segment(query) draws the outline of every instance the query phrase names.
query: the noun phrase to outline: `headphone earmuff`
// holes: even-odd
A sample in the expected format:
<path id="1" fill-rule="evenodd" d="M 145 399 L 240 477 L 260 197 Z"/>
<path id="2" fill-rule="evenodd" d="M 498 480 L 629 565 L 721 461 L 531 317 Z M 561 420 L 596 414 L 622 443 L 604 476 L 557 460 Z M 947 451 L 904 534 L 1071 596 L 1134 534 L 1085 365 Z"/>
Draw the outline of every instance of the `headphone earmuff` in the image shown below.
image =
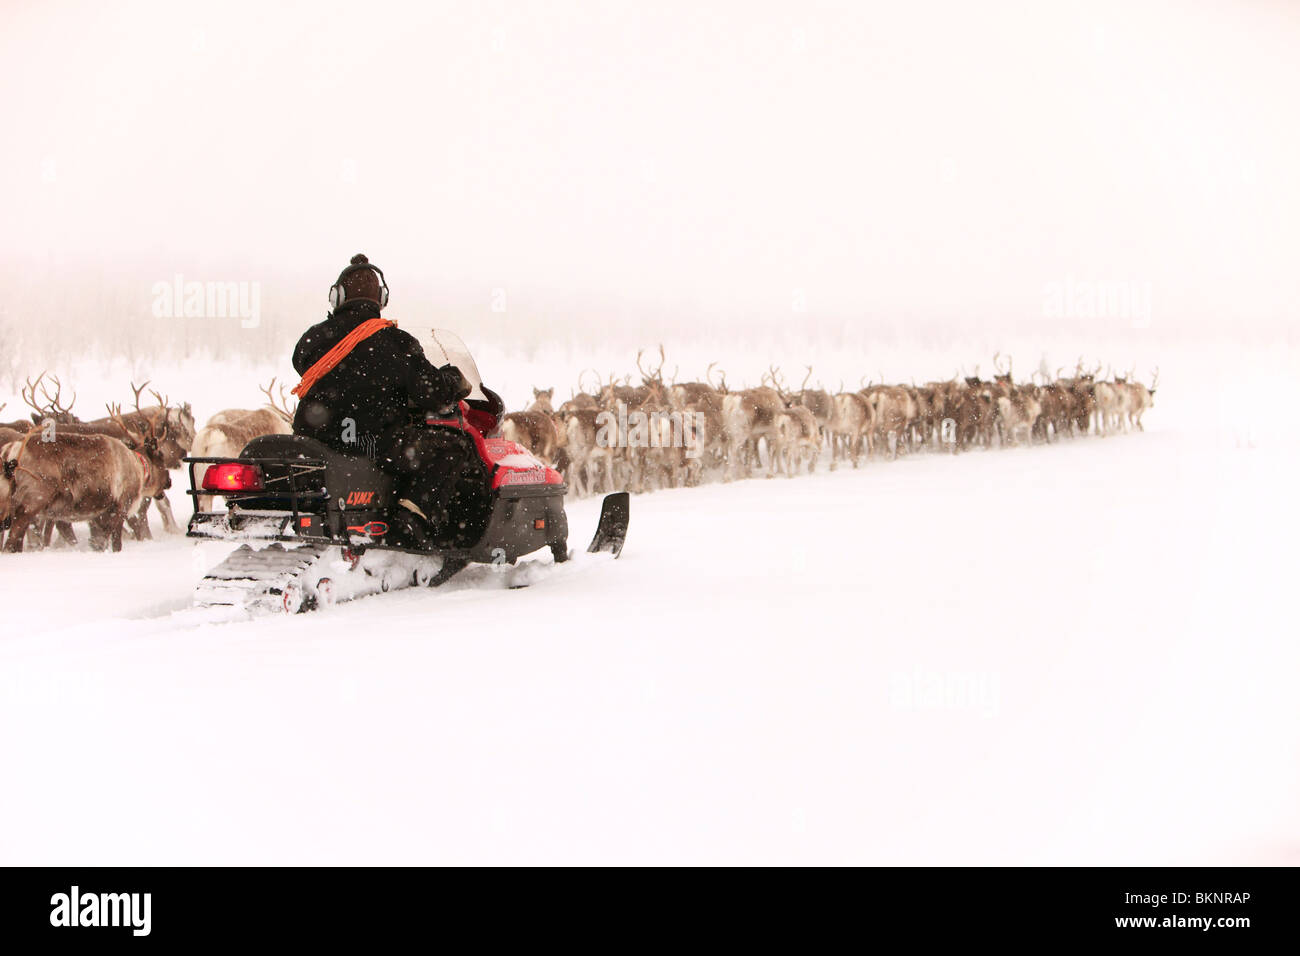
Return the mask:
<path id="1" fill-rule="evenodd" d="M 369 269 L 376 273 L 380 282 L 380 292 L 379 305 L 381 309 L 386 308 L 389 298 L 389 290 L 382 270 L 369 262 L 349 266 L 340 275 L 338 281 L 332 285 L 329 291 L 329 303 L 332 310 L 338 309 L 346 300 L 346 291 L 343 285 L 343 281 L 350 273 L 363 269 Z"/>

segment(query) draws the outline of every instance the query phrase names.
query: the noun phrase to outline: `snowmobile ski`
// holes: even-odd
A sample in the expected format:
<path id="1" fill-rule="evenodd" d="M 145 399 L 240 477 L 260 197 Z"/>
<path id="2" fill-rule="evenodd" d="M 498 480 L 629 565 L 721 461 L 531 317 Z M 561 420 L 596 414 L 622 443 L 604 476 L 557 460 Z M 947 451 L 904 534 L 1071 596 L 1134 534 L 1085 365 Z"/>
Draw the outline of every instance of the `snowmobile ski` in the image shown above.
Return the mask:
<path id="1" fill-rule="evenodd" d="M 588 549 L 589 553 L 604 552 L 612 554 L 616 558 L 620 555 L 626 538 L 630 516 L 630 495 L 626 492 L 617 492 L 606 496 L 603 501 L 598 526 Z"/>

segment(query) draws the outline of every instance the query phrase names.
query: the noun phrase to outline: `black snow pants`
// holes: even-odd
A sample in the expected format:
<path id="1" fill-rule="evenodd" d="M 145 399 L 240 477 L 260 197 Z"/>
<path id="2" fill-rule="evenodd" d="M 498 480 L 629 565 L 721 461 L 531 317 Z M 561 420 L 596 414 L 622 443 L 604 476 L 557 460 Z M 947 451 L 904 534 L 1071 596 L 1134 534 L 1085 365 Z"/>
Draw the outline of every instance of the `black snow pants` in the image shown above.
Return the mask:
<path id="1" fill-rule="evenodd" d="M 415 424 L 400 427 L 393 432 L 377 464 L 397 478 L 397 499 L 405 499 L 417 508 L 428 527 L 421 529 L 428 538 L 420 544 L 428 548 L 467 548 L 477 542 L 485 532 L 490 514 L 490 491 L 487 470 L 469 436 L 453 428 Z"/>

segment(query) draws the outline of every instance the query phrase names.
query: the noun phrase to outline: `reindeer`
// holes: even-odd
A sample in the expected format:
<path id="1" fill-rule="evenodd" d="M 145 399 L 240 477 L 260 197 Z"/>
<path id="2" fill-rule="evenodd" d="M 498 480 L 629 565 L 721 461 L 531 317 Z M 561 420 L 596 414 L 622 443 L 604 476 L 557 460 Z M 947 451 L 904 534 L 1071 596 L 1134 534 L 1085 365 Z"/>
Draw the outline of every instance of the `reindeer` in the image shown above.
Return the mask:
<path id="1" fill-rule="evenodd" d="M 616 384 L 615 376 L 611 374 L 609 383 L 602 391 L 600 399 L 603 408 L 612 408 L 621 402 L 631 408 L 638 407 L 651 397 L 651 386 L 656 385 L 663 390 L 662 371 L 665 360 L 664 346 L 659 345 L 660 363 L 658 367 L 652 370 L 645 369 L 642 364 L 643 349 L 637 351 L 636 364 L 642 375 L 642 384 L 638 386 L 630 386 L 630 376 L 625 377 L 623 385 Z"/>
<path id="2" fill-rule="evenodd" d="M 778 426 L 778 417 L 786 408 L 777 389 L 765 384 L 776 369 L 771 369 L 762 378 L 764 384 L 759 387 L 726 394 L 723 398 L 723 424 L 727 445 L 727 470 L 723 480 L 731 481 L 738 477 L 748 477 L 756 463 L 761 466 L 760 441 L 767 443 L 769 457 L 768 470 L 769 476 L 773 475 L 780 457 Z"/>
<path id="3" fill-rule="evenodd" d="M 593 409 L 575 409 L 564 416 L 564 436 L 569 468 L 567 478 L 569 484 L 579 496 L 589 495 L 601 488 L 607 493 L 616 490 L 615 463 L 618 456 L 616 416 L 612 412 Z M 599 482 L 602 466 L 604 470 L 604 482 Z M 614 431 L 611 435 L 611 418 Z"/>
<path id="4" fill-rule="evenodd" d="M 828 432 L 828 428 L 833 412 L 833 397 L 821 387 L 814 389 L 808 389 L 808 383 L 812 375 L 812 365 L 806 367 L 806 375 L 800 386 L 799 390 L 793 395 L 794 403 L 807 408 L 812 414 L 817 426 L 820 439 L 824 440 Z"/>
<path id="5" fill-rule="evenodd" d="M 830 470 L 835 471 L 841 458 L 850 460 L 856 470 L 863 448 L 864 440 L 868 439 L 875 424 L 874 409 L 863 396 L 855 392 L 843 392 L 841 382 L 841 391 L 834 396 L 832 402 L 832 414 L 827 426 L 831 453 Z"/>
<path id="6" fill-rule="evenodd" d="M 918 448 L 924 448 L 932 442 L 942 416 L 936 417 L 935 405 L 937 398 L 936 390 L 929 385 L 918 386 L 914 383 L 909 387 L 904 385 L 916 407 L 916 415 L 911 424 L 911 433 L 909 437 L 909 445 L 913 444 Z"/>
<path id="7" fill-rule="evenodd" d="M 196 435 L 190 449 L 192 457 L 206 457 L 225 458 L 237 457 L 248 443 L 257 437 L 274 434 L 291 434 L 294 410 L 289 408 L 285 396 L 285 388 L 281 385 L 278 404 L 273 391 L 277 380 L 273 377 L 268 385 L 258 388 L 268 397 L 268 404 L 258 409 L 226 409 L 213 415 Z M 196 498 L 196 508 L 201 512 L 210 512 L 215 498 L 211 495 L 201 495 Z M 198 463 L 194 467 L 195 483 L 200 487 L 208 465 Z"/>
<path id="8" fill-rule="evenodd" d="M 1102 382 L 1094 382 L 1095 412 L 1098 435 L 1107 436 L 1112 429 L 1118 429 L 1121 410 L 1121 404 L 1120 393 L 1112 382 Z"/>
<path id="9" fill-rule="evenodd" d="M 954 382 L 946 401 L 946 416 L 954 421 L 955 433 L 951 449 L 954 454 L 967 449 L 975 444 L 991 444 L 995 408 L 992 385 L 979 379 L 977 375 L 965 377 L 961 383 Z"/>
<path id="10" fill-rule="evenodd" d="M 642 488 L 649 479 L 658 487 L 678 487 L 685 484 L 688 462 L 686 455 L 687 436 L 684 430 L 686 423 L 682 414 L 672 408 L 659 381 L 650 382 L 650 394 L 637 410 L 644 418 L 647 441 L 640 443 L 638 482 L 637 487 Z"/>
<path id="11" fill-rule="evenodd" d="M 778 446 L 783 454 L 786 477 L 793 478 L 804 466 L 809 474 L 814 473 L 821 450 L 820 428 L 812 410 L 801 404 L 791 404 L 778 417 Z"/>
<path id="12" fill-rule="evenodd" d="M 867 434 L 868 454 L 872 453 L 877 445 L 883 443 L 893 459 L 897 458 L 899 447 L 906 444 L 911 427 L 918 416 L 918 407 L 914 397 L 906 388 L 899 386 L 869 385 L 858 393 L 868 404 L 872 411 L 872 428 Z"/>
<path id="13" fill-rule="evenodd" d="M 78 521 L 91 522 L 91 547 L 121 551 L 123 523 L 139 512 L 144 498 L 162 493 L 171 482 L 158 445 L 166 436 L 151 425 L 146 434 L 135 433 L 121 418 L 120 407 L 110 407 L 110 414 L 136 445 L 134 450 L 116 438 L 100 434 L 76 434 L 56 431 L 50 442 L 36 430 L 0 449 L 0 515 L 11 522 L 5 551 L 21 552 L 27 530 L 38 519 L 65 525 Z"/>
<path id="14" fill-rule="evenodd" d="M 571 398 L 562 403 L 558 411 L 562 415 L 566 415 L 570 412 L 584 409 L 597 411 L 600 407 L 599 395 L 600 391 L 599 387 L 600 381 L 597 373 L 597 390 L 594 394 L 587 392 L 583 384 L 583 378 L 588 370 L 584 370 L 580 375 L 576 391 L 571 391 Z"/>
<path id="15" fill-rule="evenodd" d="M 1058 378 L 1059 383 L 1067 390 L 1069 402 L 1069 413 L 1070 421 L 1079 434 L 1085 435 L 1089 433 L 1091 422 L 1096 412 L 1095 379 L 1096 371 L 1089 373 L 1083 373 L 1082 355 L 1077 362 L 1074 376 L 1067 378 Z"/>
<path id="16" fill-rule="evenodd" d="M 706 467 L 726 468 L 726 444 L 723 417 L 723 392 L 712 384 L 712 374 L 717 362 L 711 362 L 706 370 L 706 381 L 669 385 L 667 392 L 668 403 L 684 420 L 684 432 L 689 427 L 689 436 L 699 453 L 692 458 L 687 466 L 687 484 L 695 483 L 702 479 Z"/>
<path id="17" fill-rule="evenodd" d="M 20 420 L 10 423 L 0 423 L 0 447 L 12 441 L 20 440 L 30 429 L 31 423 L 25 420 Z M 0 403 L 0 412 L 6 407 L 8 403 Z"/>
<path id="18" fill-rule="evenodd" d="M 0 422 L 0 428 L 6 432 L 17 432 L 20 436 L 31 429 L 33 424 L 31 420 L 25 418 L 6 422 Z M 0 403 L 0 411 L 7 407 L 7 403 Z"/>
<path id="19" fill-rule="evenodd" d="M 549 414 L 554 414 L 554 410 L 552 402 L 554 387 L 543 390 L 533 388 L 534 401 L 530 407 L 530 411 L 539 411 Z"/>
<path id="20" fill-rule="evenodd" d="M 119 406 L 115 411 L 107 405 L 109 416 L 85 422 L 72 422 L 61 424 L 49 420 L 39 429 L 42 441 L 53 441 L 60 435 L 105 435 L 121 441 L 133 450 L 140 450 L 142 440 L 150 444 L 149 453 L 157 452 L 165 469 L 169 470 L 179 465 L 193 439 L 193 432 L 184 433 L 187 426 L 184 407 L 175 417 L 175 423 L 166 399 L 155 390 L 150 391 L 159 405 L 140 408 L 140 397 L 149 382 L 137 387 L 131 383 L 136 410 L 123 415 Z M 164 490 L 170 487 L 170 478 L 153 498 L 146 498 L 142 503 L 139 513 L 128 518 L 128 525 L 135 540 L 151 539 L 147 516 L 150 500 L 156 500 L 166 532 L 180 532 Z M 70 523 L 60 522 L 57 527 L 61 540 L 75 546 L 77 539 Z M 47 522 L 41 535 L 45 546 L 49 546 L 56 524 Z M 192 430 L 192 415 L 188 425 Z"/>
<path id="21" fill-rule="evenodd" d="M 1129 381 L 1133 374 L 1131 370 L 1126 376 L 1115 375 L 1112 384 L 1116 397 L 1116 410 L 1115 423 L 1116 427 L 1126 433 L 1131 430 L 1131 423 L 1136 399 Z"/>
<path id="22" fill-rule="evenodd" d="M 642 376 L 641 386 L 631 386 L 629 375 L 620 386 L 612 373 L 600 396 L 601 407 L 610 415 L 605 421 L 612 447 L 613 463 L 618 474 L 616 484 L 634 491 L 644 491 L 645 479 L 651 473 L 662 476 L 663 469 L 668 466 L 660 444 L 663 418 L 669 410 L 662 375 L 665 359 L 664 346 L 659 345 L 660 363 L 655 369 L 647 369 L 642 363 L 644 349 L 637 351 L 636 364 Z"/>
<path id="23" fill-rule="evenodd" d="M 556 425 L 552 417 L 553 411 L 551 404 L 553 389 L 539 390 L 534 388 L 534 401 L 526 411 L 507 413 L 502 420 L 501 433 L 503 438 L 516 442 L 549 465 L 554 465 L 559 442 Z"/>
<path id="24" fill-rule="evenodd" d="M 931 421 L 930 430 L 931 438 L 936 444 L 951 443 L 956 452 L 956 434 L 948 434 L 945 430 L 944 422 L 951 421 L 956 425 L 956 414 L 962 391 L 962 386 L 957 380 L 958 374 L 955 370 L 953 379 L 929 382 L 924 388 L 929 392 L 929 414 Z"/>
<path id="25" fill-rule="evenodd" d="M 1013 389 L 1010 395 L 999 395 L 996 399 L 997 416 L 1002 444 L 1018 444 L 1022 433 L 1025 443 L 1031 442 L 1035 424 L 1042 413 L 1042 406 L 1037 397 L 1037 387 L 1033 385 L 1025 385 Z"/>
<path id="26" fill-rule="evenodd" d="M 1152 407 L 1154 396 L 1158 382 L 1159 369 L 1155 368 L 1152 373 L 1152 383 L 1149 388 L 1140 382 L 1134 381 L 1126 381 L 1125 386 L 1127 393 L 1128 400 L 1126 405 L 1127 425 L 1135 427 L 1140 431 L 1144 431 L 1141 419 L 1146 410 Z M 1132 378 L 1131 371 L 1127 378 Z"/>
<path id="27" fill-rule="evenodd" d="M 141 408 L 139 404 L 140 395 L 149 382 L 137 388 L 132 382 L 130 387 L 134 393 L 136 410 L 121 416 L 126 425 L 137 433 L 144 434 L 150 429 L 163 436 L 157 443 L 165 467 L 168 471 L 178 468 L 193 446 L 196 436 L 193 414 L 189 402 L 173 406 L 155 390 L 149 391 L 158 404 Z M 166 533 L 179 533 L 180 529 L 166 495 L 162 493 L 153 499 L 146 499 L 139 514 L 129 522 L 133 535 L 139 540 L 151 538 L 147 517 L 150 500 L 155 501 Z M 94 419 L 84 424 L 132 444 L 112 415 L 104 418 Z"/>
<path id="28" fill-rule="evenodd" d="M 775 471 L 785 473 L 792 478 L 805 463 L 810 474 L 814 469 L 821 449 L 821 430 L 813 411 L 802 402 L 808 392 L 806 388 L 811 366 L 797 393 L 787 393 L 778 367 L 771 366 L 764 379 L 779 397 L 783 407 L 777 416 L 775 434 L 769 441 L 769 477 Z"/>
<path id="29" fill-rule="evenodd" d="M 1060 369 L 1058 369 L 1056 380 L 1050 380 L 1044 375 L 1044 384 L 1038 388 L 1037 398 L 1040 404 L 1041 411 L 1033 426 L 1032 435 L 1036 436 L 1044 443 L 1059 439 L 1063 434 L 1071 434 L 1070 427 L 1071 396 L 1068 388 L 1060 379 Z"/>

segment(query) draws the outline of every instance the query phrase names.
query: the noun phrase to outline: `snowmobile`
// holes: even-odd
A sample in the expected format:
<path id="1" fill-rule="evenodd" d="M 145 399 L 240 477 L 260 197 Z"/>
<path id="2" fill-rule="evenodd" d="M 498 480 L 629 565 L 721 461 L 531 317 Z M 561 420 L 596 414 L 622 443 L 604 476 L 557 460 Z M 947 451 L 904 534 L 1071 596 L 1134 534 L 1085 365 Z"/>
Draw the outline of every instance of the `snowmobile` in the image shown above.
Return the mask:
<path id="1" fill-rule="evenodd" d="M 515 442 L 481 433 L 466 421 L 464 402 L 425 415 L 426 427 L 458 429 L 468 435 L 487 470 L 490 487 L 489 507 L 455 543 L 415 548 L 396 531 L 410 520 L 409 504 L 398 500 L 394 479 L 363 453 L 343 454 L 314 439 L 297 435 L 265 435 L 248 442 L 237 458 L 186 457 L 194 509 L 186 533 L 191 538 L 239 542 L 241 546 L 205 575 L 196 588 L 195 606 L 297 613 L 374 593 L 409 587 L 438 587 L 472 563 L 513 566 L 524 557 L 548 548 L 555 564 L 570 560 L 564 481 L 555 470 Z M 629 495 L 622 491 L 605 497 L 596 531 L 587 551 L 619 557 L 625 540 L 629 517 Z M 485 398 L 475 362 L 454 333 L 436 329 L 425 343 L 426 354 L 434 365 L 455 364 L 473 388 L 468 398 Z M 226 511 L 202 511 L 199 502 L 208 497 L 225 499 Z"/>

